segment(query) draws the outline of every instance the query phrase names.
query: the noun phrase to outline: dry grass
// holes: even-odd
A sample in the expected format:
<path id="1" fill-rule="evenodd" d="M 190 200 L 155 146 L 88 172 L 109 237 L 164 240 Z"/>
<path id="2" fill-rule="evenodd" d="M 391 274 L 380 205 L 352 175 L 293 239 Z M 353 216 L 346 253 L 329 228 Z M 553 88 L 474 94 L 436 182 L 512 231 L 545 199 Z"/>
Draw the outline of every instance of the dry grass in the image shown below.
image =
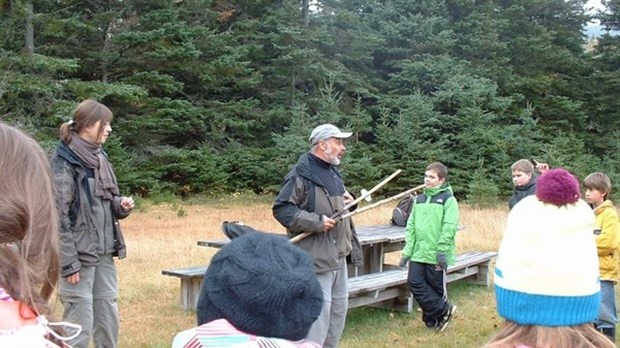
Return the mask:
<path id="1" fill-rule="evenodd" d="M 121 347 L 169 347 L 176 332 L 195 326 L 195 314 L 183 311 L 179 304 L 179 279 L 161 275 L 162 269 L 202 264 L 207 264 L 217 250 L 197 246 L 196 241 L 204 239 L 225 238 L 220 231 L 221 222 L 225 220 L 240 220 L 264 231 L 285 232 L 272 217 L 270 199 L 248 205 L 243 203 L 243 199 L 234 197 L 229 200 L 195 205 L 179 205 L 173 204 L 144 206 L 122 222 L 124 232 L 128 247 L 128 258 L 117 262 L 120 281 Z M 341 347 L 457 347 L 481 346 L 500 320 L 496 318 L 492 290 L 482 287 L 459 285 L 450 286 L 451 296 L 459 304 L 459 311 L 454 326 L 442 335 L 426 331 L 417 313 L 405 314 L 366 308 L 352 310 L 349 314 L 347 325 Z M 457 234 L 458 251 L 475 250 L 497 250 L 504 225 L 507 211 L 500 209 L 475 209 L 463 206 L 461 210 L 461 224 L 466 228 Z M 353 217 L 358 226 L 387 223 L 391 215 L 392 205 L 387 205 Z M 389 260 L 397 260 L 399 255 L 390 255 Z"/>

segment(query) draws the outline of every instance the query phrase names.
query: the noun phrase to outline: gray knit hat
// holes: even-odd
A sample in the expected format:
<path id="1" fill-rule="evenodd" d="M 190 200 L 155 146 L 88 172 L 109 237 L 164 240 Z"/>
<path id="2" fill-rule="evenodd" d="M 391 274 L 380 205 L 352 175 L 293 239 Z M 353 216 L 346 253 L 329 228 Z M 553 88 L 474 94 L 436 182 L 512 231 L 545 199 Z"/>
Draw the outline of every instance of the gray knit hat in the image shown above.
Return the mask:
<path id="1" fill-rule="evenodd" d="M 305 251 L 293 245 L 283 236 L 277 236 L 264 233 L 251 233 L 234 239 L 216 254 L 208 267 L 197 305 L 198 326 L 217 319 L 226 319 L 239 330 L 259 336 L 283 338 L 296 341 L 305 338 L 321 310 L 323 301 L 322 290 L 314 272 L 312 259 Z"/>
<path id="2" fill-rule="evenodd" d="M 322 124 L 313 129 L 309 138 L 310 143 L 313 145 L 317 144 L 320 140 L 326 140 L 333 137 L 343 139 L 348 138 L 353 134 L 350 132 L 342 132 L 335 126 L 331 124 Z"/>

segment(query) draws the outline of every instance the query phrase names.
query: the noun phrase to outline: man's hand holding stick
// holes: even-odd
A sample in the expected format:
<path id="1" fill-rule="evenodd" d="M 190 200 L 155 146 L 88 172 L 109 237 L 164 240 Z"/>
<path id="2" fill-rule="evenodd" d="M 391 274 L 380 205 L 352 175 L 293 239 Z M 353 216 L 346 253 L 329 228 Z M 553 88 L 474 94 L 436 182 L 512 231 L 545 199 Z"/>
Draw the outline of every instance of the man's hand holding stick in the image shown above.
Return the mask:
<path id="1" fill-rule="evenodd" d="M 332 219 L 336 221 L 340 220 L 345 215 L 349 214 L 351 213 L 346 213 L 349 209 L 368 197 L 373 193 L 393 179 L 395 177 L 400 174 L 402 170 L 398 169 L 388 177 L 374 187 L 346 205 L 344 206 L 342 210 L 335 214 L 330 217 Z M 304 232 L 288 240 L 292 243 L 298 242 L 300 240 L 310 235 L 312 233 Z"/>

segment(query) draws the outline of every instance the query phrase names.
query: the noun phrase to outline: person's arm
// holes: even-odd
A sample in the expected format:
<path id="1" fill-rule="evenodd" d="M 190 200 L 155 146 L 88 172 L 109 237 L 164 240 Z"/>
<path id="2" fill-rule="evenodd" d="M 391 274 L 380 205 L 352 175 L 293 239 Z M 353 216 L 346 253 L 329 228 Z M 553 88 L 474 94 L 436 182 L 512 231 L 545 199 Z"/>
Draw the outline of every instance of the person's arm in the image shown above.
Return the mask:
<path id="1" fill-rule="evenodd" d="M 411 212 L 408 218 L 405 229 L 405 245 L 402 251 L 402 259 L 406 259 L 408 260 L 411 258 L 416 241 L 415 226 L 415 200 L 412 204 Z"/>
<path id="2" fill-rule="evenodd" d="M 459 214 L 458 202 L 454 196 L 451 196 L 444 204 L 443 222 L 441 232 L 438 239 L 437 246 L 438 260 L 440 259 L 439 254 L 443 254 L 447 258 L 451 251 L 451 246 L 453 243 L 458 226 Z"/>
<path id="3" fill-rule="evenodd" d="M 114 196 L 112 202 L 112 209 L 117 219 L 123 219 L 129 216 L 134 207 L 135 203 L 134 204 L 133 198 L 129 197 L 121 196 Z"/>
<path id="4" fill-rule="evenodd" d="M 615 211 L 611 209 L 608 209 L 603 212 L 601 232 L 596 238 L 597 250 L 599 256 L 604 256 L 612 254 L 620 248 L 620 223 L 617 215 Z"/>
<path id="5" fill-rule="evenodd" d="M 73 236 L 73 227 L 71 223 L 69 210 L 73 203 L 74 193 L 78 184 L 74 181 L 73 174 L 65 160 L 57 159 L 52 161 L 52 166 L 54 179 L 56 208 L 57 208 L 59 221 L 60 265 L 60 273 L 62 277 L 69 277 L 73 275 L 73 279 L 77 276 L 81 266 L 79 259 L 75 240 Z"/>
<path id="6" fill-rule="evenodd" d="M 357 197 L 354 194 L 350 193 L 345 187 L 345 192 L 343 195 L 343 203 L 345 207 L 347 205 L 354 201 Z M 346 209 L 350 212 L 351 212 L 355 211 L 358 207 L 358 204 L 356 204 Z"/>
<path id="7" fill-rule="evenodd" d="M 535 167 L 536 169 L 541 175 L 547 172 L 550 168 L 548 164 L 547 163 L 535 162 L 537 163 Z"/>
<path id="8" fill-rule="evenodd" d="M 301 208 L 302 203 L 307 199 L 307 194 L 304 189 L 301 179 L 295 176 L 287 176 L 284 181 L 272 208 L 274 218 L 294 235 L 306 232 L 315 233 L 319 233 L 324 231 L 326 224 L 329 225 L 328 217 L 322 216 L 313 212 L 306 211 Z M 333 227 L 333 219 L 331 219 Z"/>

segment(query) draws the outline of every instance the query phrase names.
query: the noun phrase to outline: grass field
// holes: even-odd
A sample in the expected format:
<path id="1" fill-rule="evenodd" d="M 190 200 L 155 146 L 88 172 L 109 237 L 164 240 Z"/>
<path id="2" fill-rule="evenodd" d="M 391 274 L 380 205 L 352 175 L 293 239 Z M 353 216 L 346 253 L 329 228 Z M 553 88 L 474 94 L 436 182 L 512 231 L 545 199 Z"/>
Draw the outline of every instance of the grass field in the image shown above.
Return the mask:
<path id="1" fill-rule="evenodd" d="M 229 198 L 191 204 L 169 204 L 157 205 L 140 202 L 140 208 L 121 223 L 128 246 L 128 258 L 117 262 L 120 282 L 121 347 L 170 347 L 173 336 L 178 332 L 195 326 L 195 313 L 183 311 L 179 303 L 179 279 L 161 275 L 161 269 L 202 264 L 207 264 L 217 250 L 196 246 L 196 240 L 225 237 L 220 231 L 221 221 L 242 221 L 261 230 L 284 233 L 284 229 L 273 218 L 271 212 L 271 200 L 267 197 L 252 199 L 234 196 Z M 502 320 L 496 315 L 493 289 L 456 282 L 449 285 L 450 300 L 459 306 L 453 321 L 445 332 L 437 333 L 426 329 L 417 310 L 410 314 L 397 313 L 379 309 L 360 308 L 349 311 L 345 330 L 340 346 L 344 348 L 361 347 L 481 347 L 496 330 Z M 461 205 L 461 215 L 460 224 L 466 228 L 457 234 L 457 252 L 472 250 L 493 251 L 497 250 L 506 221 L 507 209 L 477 209 Z M 388 223 L 393 205 L 388 205 L 354 216 L 357 226 Z M 396 264 L 400 257 L 397 252 L 388 256 L 388 260 Z"/>

